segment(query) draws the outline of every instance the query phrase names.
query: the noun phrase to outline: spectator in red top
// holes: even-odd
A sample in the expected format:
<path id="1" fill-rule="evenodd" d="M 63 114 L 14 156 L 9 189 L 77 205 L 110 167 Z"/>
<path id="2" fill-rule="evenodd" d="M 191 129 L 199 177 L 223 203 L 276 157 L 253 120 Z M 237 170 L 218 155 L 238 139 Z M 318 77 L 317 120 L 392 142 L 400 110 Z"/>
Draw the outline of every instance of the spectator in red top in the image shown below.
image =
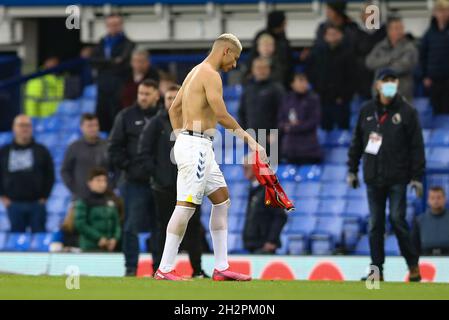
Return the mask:
<path id="1" fill-rule="evenodd" d="M 132 69 L 132 73 L 126 81 L 122 90 L 121 101 L 121 107 L 124 108 L 133 105 L 137 98 L 137 89 L 139 85 L 143 80 L 148 79 L 152 79 L 159 83 L 159 74 L 157 70 L 152 67 L 150 60 L 150 54 L 145 50 L 135 50 L 132 55 L 130 64 Z"/>

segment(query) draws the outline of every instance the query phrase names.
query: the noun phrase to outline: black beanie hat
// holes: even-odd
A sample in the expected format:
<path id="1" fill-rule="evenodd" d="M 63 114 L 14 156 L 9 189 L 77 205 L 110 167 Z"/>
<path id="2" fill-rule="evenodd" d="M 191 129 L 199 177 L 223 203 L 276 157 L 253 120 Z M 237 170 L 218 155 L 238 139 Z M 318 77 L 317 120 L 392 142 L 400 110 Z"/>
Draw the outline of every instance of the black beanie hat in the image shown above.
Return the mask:
<path id="1" fill-rule="evenodd" d="M 267 26 L 269 30 L 279 27 L 280 27 L 285 20 L 286 19 L 285 14 L 283 11 L 273 11 L 269 13 L 268 18 L 268 22 Z"/>
<path id="2" fill-rule="evenodd" d="M 346 1 L 338 0 L 332 0 L 334 1 L 329 1 L 326 3 L 328 7 L 335 11 L 338 14 L 342 16 L 346 17 L 346 11 L 347 3 Z"/>

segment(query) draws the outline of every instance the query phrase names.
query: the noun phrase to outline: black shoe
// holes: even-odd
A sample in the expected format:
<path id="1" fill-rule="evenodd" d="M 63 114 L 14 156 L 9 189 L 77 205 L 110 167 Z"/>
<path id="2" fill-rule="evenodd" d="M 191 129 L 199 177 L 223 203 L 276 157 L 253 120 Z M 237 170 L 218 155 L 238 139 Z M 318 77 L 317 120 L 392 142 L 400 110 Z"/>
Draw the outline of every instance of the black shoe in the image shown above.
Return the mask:
<path id="1" fill-rule="evenodd" d="M 210 277 L 210 276 L 206 274 L 203 270 L 200 271 L 192 274 L 192 278 L 201 279 L 209 279 Z"/>
<path id="2" fill-rule="evenodd" d="M 125 277 L 136 277 L 137 273 L 137 269 L 135 268 L 126 268 Z"/>
<path id="3" fill-rule="evenodd" d="M 419 267 L 418 266 L 414 266 L 409 268 L 409 282 L 420 282 L 422 280 Z"/>

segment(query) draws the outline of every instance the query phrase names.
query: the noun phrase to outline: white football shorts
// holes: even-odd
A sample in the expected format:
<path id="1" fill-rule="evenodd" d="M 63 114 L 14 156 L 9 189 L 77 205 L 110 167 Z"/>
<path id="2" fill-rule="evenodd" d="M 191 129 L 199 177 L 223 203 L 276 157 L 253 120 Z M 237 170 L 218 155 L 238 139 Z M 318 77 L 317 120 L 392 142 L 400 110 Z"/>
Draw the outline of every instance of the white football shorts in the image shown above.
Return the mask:
<path id="1" fill-rule="evenodd" d="M 177 200 L 197 204 L 201 204 L 204 196 L 208 196 L 221 187 L 227 187 L 224 177 L 216 161 L 212 145 L 212 140 L 205 137 L 194 136 L 181 132 L 177 138 L 174 147 L 174 155 L 177 165 L 178 170 L 177 181 Z"/>

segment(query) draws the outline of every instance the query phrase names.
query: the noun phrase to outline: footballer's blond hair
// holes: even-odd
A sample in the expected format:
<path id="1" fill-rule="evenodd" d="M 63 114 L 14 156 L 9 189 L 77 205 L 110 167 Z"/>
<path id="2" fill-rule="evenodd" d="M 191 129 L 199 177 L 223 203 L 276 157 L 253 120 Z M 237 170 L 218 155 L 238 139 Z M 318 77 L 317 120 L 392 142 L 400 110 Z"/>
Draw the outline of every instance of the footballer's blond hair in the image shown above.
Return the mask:
<path id="1" fill-rule="evenodd" d="M 222 42 L 229 43 L 230 43 L 238 49 L 240 50 L 238 51 L 242 51 L 242 45 L 240 41 L 234 34 L 229 33 L 226 33 L 222 34 L 216 39 L 214 43 L 214 47 L 219 43 L 224 43 Z"/>

